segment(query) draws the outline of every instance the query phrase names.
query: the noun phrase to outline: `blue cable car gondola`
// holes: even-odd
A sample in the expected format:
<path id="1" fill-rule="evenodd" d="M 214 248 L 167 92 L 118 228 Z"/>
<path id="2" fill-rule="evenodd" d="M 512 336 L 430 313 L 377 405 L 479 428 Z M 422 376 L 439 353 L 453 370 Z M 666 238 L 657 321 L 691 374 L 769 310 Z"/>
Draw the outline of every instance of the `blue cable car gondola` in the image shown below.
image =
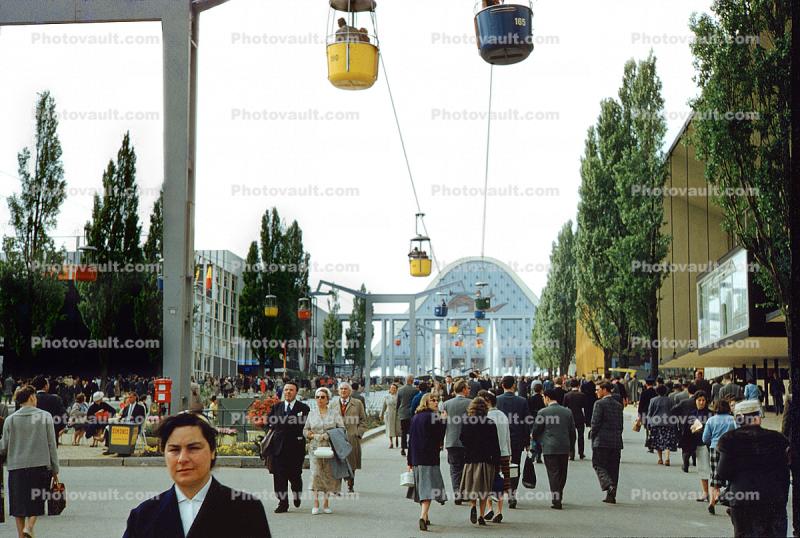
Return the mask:
<path id="1" fill-rule="evenodd" d="M 485 319 L 485 312 L 481 310 L 478 310 L 474 311 L 474 318 L 479 320 L 484 319 Z"/>
<path id="2" fill-rule="evenodd" d="M 529 1 L 526 5 L 514 3 L 506 3 L 502 0 L 479 0 L 475 7 L 475 28 L 480 55 L 488 63 L 498 65 L 508 65 L 517 63 L 525 60 L 533 50 L 532 20 L 533 16 L 532 5 Z"/>
<path id="3" fill-rule="evenodd" d="M 436 317 L 443 318 L 447 317 L 448 313 L 448 307 L 444 298 L 442 298 L 441 305 L 435 306 L 434 310 L 434 314 Z M 444 295 L 444 292 L 437 292 L 436 296 L 437 295 Z"/>

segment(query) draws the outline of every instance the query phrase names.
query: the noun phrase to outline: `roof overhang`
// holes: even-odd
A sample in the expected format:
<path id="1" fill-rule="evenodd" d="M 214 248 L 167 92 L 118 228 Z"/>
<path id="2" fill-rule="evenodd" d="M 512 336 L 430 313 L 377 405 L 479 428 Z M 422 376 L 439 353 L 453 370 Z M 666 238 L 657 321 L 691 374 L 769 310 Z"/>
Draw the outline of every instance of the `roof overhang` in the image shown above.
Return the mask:
<path id="1" fill-rule="evenodd" d="M 661 364 L 660 368 L 740 367 L 744 365 L 750 366 L 755 363 L 759 367 L 763 361 L 776 359 L 784 363 L 788 363 L 788 340 L 784 337 L 757 337 L 753 336 L 737 340 L 729 345 L 706 351 L 701 354 L 696 350 L 688 352 Z"/>

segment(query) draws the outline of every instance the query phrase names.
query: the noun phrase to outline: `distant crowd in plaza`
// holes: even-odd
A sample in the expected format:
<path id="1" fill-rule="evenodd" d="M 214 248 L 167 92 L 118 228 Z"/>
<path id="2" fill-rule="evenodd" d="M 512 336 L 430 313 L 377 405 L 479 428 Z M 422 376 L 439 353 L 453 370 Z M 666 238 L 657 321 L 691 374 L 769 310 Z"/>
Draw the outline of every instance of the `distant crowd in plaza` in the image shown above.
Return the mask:
<path id="1" fill-rule="evenodd" d="M 508 512 L 529 499 L 518 489 L 536 486 L 536 464 L 545 467 L 551 509 L 560 510 L 569 505 L 564 493 L 571 461 L 586 459 L 588 445 L 604 503 L 615 505 L 619 489 L 625 406 L 629 406 L 634 431 L 641 433 L 645 449 L 657 456 L 657 465 L 672 466 L 671 456 L 680 448 L 682 472 L 696 464 L 702 493 L 698 497 L 713 516 L 720 504 L 725 505 L 736 536 L 786 536 L 789 478 L 788 442 L 783 433 L 762 428 L 764 391 L 750 381 L 741 385 L 730 375 L 707 381 L 700 370 L 690 379 L 581 376 L 489 377 L 474 371 L 463 377 L 386 379 L 380 409 L 390 450 L 399 448 L 408 472 L 401 478 L 408 487 L 406 497 L 420 504 L 419 530 L 428 531 L 433 503 L 469 507 L 465 520 L 479 527 L 515 519 Z M 130 513 L 125 536 L 217 536 L 213 532 L 239 536 L 270 536 L 266 513 L 260 501 L 221 484 L 210 474 L 216 460 L 217 432 L 214 423 L 217 397 L 259 397 L 266 394 L 277 399 L 263 425 L 265 434 L 258 447 L 273 480 L 278 515 L 302 507 L 302 468 L 307 453 L 310 462 L 313 503 L 310 513 L 315 516 L 333 513 L 333 498 L 356 491 L 356 472 L 362 468 L 362 439 L 367 430 L 367 411 L 360 380 L 326 375 L 300 382 L 287 379 L 240 375 L 192 380 L 190 409 L 162 420 L 156 432 L 174 486 L 157 499 L 144 502 Z M 95 445 L 108 442 L 108 424 L 112 421 L 141 425 L 148 414 L 164 411 L 151 401 L 155 379 L 136 376 L 111 378 L 102 389 L 97 380 L 72 377 L 16 379 L 10 376 L 3 380 L 5 401 L 14 400 L 14 413 L 0 403 L 0 416 L 3 420 L 0 450 L 9 470 L 8 503 L 20 538 L 32 538 L 36 518 L 44 514 L 44 496 L 32 492 L 49 491 L 59 480 L 58 444 L 66 428 L 73 428 L 73 445 L 86 436 Z M 784 413 L 786 389 L 777 376 L 767 386 L 778 414 Z M 227 520 L 223 529 L 211 515 L 220 511 L 241 516 Z M 307 405 L 299 396 L 302 389 L 314 396 L 314 405 Z M 153 520 L 167 521 L 173 529 L 153 528 Z M 440 461 L 444 450 L 448 468 L 443 476 Z M 454 493 L 447 493 L 445 475 Z"/>

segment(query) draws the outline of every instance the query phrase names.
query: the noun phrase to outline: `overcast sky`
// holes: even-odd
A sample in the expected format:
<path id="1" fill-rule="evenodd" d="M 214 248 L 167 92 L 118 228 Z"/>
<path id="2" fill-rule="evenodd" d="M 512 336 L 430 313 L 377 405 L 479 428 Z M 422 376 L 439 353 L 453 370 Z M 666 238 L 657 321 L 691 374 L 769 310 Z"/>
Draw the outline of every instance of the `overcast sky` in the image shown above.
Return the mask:
<path id="1" fill-rule="evenodd" d="M 325 47 L 327 1 L 233 0 L 201 15 L 195 246 L 199 249 L 229 249 L 243 258 L 251 241 L 257 238 L 262 213 L 273 204 L 287 221 L 298 220 L 312 261 L 312 287 L 320 277 L 357 288 L 363 281 L 372 292 L 419 292 L 430 280 L 409 277 L 407 256 L 416 210 L 382 72 L 374 88 L 356 93 L 337 90 L 327 82 Z M 489 198 L 486 255 L 510 264 L 538 296 L 544 286 L 551 244 L 563 223 L 576 217 L 580 165 L 587 128 L 597 120 L 600 99 L 617 95 L 626 59 L 644 59 L 652 48 L 657 57 L 669 127 L 665 150 L 689 114 L 688 100 L 697 94 L 690 51 L 688 22 L 692 12 L 709 10 L 711 0 L 542 0 L 534 3 L 535 50 L 526 62 L 494 69 L 494 109 L 499 115 L 492 126 L 489 186 L 498 190 Z M 5 197 L 18 190 L 16 154 L 33 141 L 36 92 L 51 90 L 62 118 L 59 127 L 68 192 L 54 236 L 81 235 L 107 162 L 116 155 L 124 132 L 129 129 L 136 150 L 141 214 L 144 230 L 163 175 L 162 55 L 159 23 L 23 27 L 0 28 L 0 235 L 11 234 Z M 480 253 L 487 107 L 490 68 L 479 56 L 474 42 L 472 1 L 456 0 L 413 2 L 380 0 L 377 13 L 382 52 L 394 94 L 423 210 L 440 265 Z M 74 238 L 59 239 L 74 249 Z"/>

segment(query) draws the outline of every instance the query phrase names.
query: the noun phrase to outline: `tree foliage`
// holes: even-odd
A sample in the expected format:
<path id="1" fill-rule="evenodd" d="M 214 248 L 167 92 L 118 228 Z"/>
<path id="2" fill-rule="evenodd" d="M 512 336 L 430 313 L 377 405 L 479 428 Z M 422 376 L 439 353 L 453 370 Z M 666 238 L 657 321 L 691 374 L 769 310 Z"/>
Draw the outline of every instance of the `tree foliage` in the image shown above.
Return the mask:
<path id="1" fill-rule="evenodd" d="M 151 211 L 147 238 L 142 249 L 143 259 L 148 270 L 142 275 L 142 289 L 135 299 L 135 315 L 134 319 L 139 337 L 148 340 L 157 340 L 163 343 L 163 298 L 159 283 L 160 274 L 158 270 L 163 264 L 163 187 Z M 159 345 L 157 349 L 147 349 L 151 362 L 161 364 L 163 358 L 162 353 L 163 345 Z"/>
<path id="2" fill-rule="evenodd" d="M 345 331 L 346 345 L 346 352 L 347 358 L 353 362 L 354 367 L 359 368 L 359 378 L 365 367 L 366 346 L 370 344 L 365 341 L 366 335 L 366 300 L 355 296 L 353 300 L 353 307 L 349 319 L 349 328 Z M 367 292 L 366 286 L 362 283 L 360 290 L 363 294 Z"/>
<path id="3" fill-rule="evenodd" d="M 666 130 L 660 81 L 656 73 L 656 58 L 652 54 L 645 60 L 637 63 L 631 60 L 626 63 L 618 100 L 606 99 L 601 102 L 601 112 L 596 125 L 589 129 L 581 165 L 581 183 L 576 244 L 578 264 L 577 279 L 577 301 L 579 318 L 593 342 L 604 350 L 607 369 L 613 355 L 620 356 L 624 365 L 634 350 L 633 337 L 643 336 L 645 340 L 657 340 L 657 294 L 665 275 L 651 269 L 664 259 L 669 241 L 661 232 L 663 221 L 663 200 L 660 193 L 666 179 L 665 159 L 662 150 Z M 652 364 L 657 367 L 657 356 Z"/>
<path id="4" fill-rule="evenodd" d="M 549 370 L 560 369 L 562 374 L 566 374 L 575 354 L 576 301 L 577 297 L 576 279 L 575 238 L 571 221 L 564 224 L 552 246 L 547 282 L 542 294 L 537 312 L 533 338 L 533 349 L 534 357 L 540 366 Z"/>
<path id="5" fill-rule="evenodd" d="M 322 336 L 323 352 L 323 359 L 329 374 L 335 374 L 334 369 L 335 359 L 340 350 L 340 344 L 342 333 L 342 328 L 341 323 L 338 318 L 338 314 L 340 310 L 340 306 L 338 298 L 338 294 L 334 291 L 332 294 L 332 298 L 328 300 L 328 314 L 323 322 L 323 332 Z"/>
<path id="6" fill-rule="evenodd" d="M 55 101 L 49 92 L 42 92 L 38 97 L 35 109 L 35 143 L 34 154 L 26 147 L 18 153 L 18 174 L 21 184 L 19 193 L 11 196 L 8 201 L 13 236 L 3 238 L 4 260 L 0 261 L 0 326 L 6 347 L 22 361 L 28 361 L 33 355 L 32 337 L 48 335 L 59 317 L 65 294 L 64 286 L 57 281 L 55 272 L 44 269 L 47 264 L 59 264 L 62 260 L 56 252 L 49 234 L 56 224 L 56 220 L 66 196 L 66 186 L 62 161 L 62 151 L 57 131 L 58 125 Z M 7 358 L 6 368 L 14 367 Z"/>
<path id="7" fill-rule="evenodd" d="M 143 276 L 140 272 L 127 270 L 126 264 L 140 264 L 143 258 L 138 210 L 139 199 L 136 183 L 136 154 L 130 140 L 130 133 L 125 133 L 116 161 L 110 160 L 102 177 L 103 195 L 95 194 L 91 220 L 84 225 L 87 244 L 92 250 L 86 252 L 87 261 L 99 265 L 97 281 L 78 284 L 81 297 L 79 309 L 93 339 L 106 339 L 130 330 L 130 321 L 134 311 L 134 301 L 142 288 Z M 106 377 L 109 367 L 110 349 L 103 347 L 99 351 L 102 378 Z"/>

